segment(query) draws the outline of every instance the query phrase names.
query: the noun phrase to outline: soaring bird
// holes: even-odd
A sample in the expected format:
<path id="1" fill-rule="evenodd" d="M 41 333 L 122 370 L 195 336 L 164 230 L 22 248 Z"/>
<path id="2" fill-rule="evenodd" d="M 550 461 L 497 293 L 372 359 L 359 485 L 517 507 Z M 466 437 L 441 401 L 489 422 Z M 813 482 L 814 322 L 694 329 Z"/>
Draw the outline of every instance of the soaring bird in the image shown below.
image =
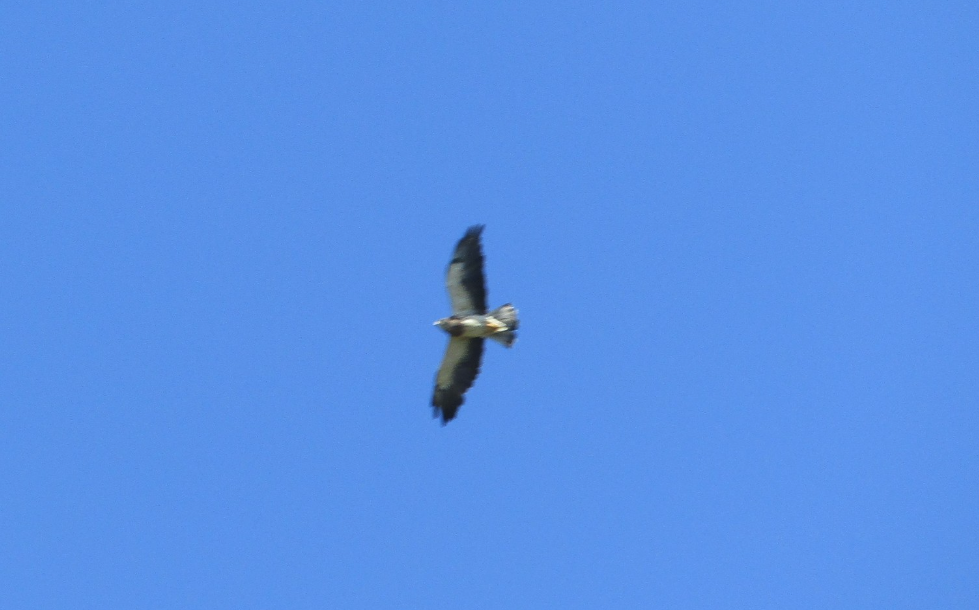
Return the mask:
<path id="1" fill-rule="evenodd" d="M 486 290 L 483 269 L 483 257 L 480 237 L 484 227 L 478 224 L 469 228 L 456 247 L 446 272 L 446 284 L 452 307 L 452 315 L 433 322 L 450 335 L 445 355 L 436 376 L 432 404 L 435 418 L 441 417 L 443 425 L 453 419 L 464 400 L 464 394 L 472 385 L 479 372 L 485 338 L 489 338 L 509 348 L 515 342 L 518 325 L 517 310 L 509 303 L 489 312 L 486 308 Z"/>

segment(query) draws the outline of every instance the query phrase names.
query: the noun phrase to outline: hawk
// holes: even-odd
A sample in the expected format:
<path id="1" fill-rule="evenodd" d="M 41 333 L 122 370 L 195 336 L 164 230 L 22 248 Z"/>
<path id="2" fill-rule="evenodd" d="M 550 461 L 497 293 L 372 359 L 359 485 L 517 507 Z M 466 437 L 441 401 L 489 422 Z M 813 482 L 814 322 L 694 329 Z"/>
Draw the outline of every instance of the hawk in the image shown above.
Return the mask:
<path id="1" fill-rule="evenodd" d="M 518 325 L 517 310 L 509 303 L 487 313 L 486 290 L 483 269 L 483 257 L 480 238 L 484 225 L 477 225 L 469 228 L 456 247 L 446 272 L 446 284 L 452 307 L 452 315 L 433 322 L 450 335 L 445 355 L 436 376 L 432 404 L 435 418 L 441 417 L 443 426 L 453 419 L 464 400 L 463 395 L 472 385 L 479 372 L 485 338 L 489 338 L 509 348 L 515 342 Z"/>

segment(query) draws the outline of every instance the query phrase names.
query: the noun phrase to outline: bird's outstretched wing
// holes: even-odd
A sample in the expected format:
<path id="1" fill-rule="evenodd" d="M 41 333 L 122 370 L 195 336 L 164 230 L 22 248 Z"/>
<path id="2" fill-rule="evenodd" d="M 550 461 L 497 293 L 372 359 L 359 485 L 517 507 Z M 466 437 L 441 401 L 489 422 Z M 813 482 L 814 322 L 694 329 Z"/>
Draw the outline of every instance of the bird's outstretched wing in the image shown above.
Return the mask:
<path id="1" fill-rule="evenodd" d="M 443 361 L 437 374 L 432 402 L 434 417 L 441 417 L 443 425 L 454 418 L 458 409 L 464 401 L 463 395 L 472 385 L 479 372 L 484 342 L 482 338 L 467 339 L 454 337 L 450 339 Z"/>
<path id="2" fill-rule="evenodd" d="M 480 236 L 483 229 L 481 224 L 469 228 L 456 247 L 446 273 L 446 284 L 450 297 L 453 315 L 460 316 L 486 313 L 486 291 L 483 270 L 483 257 L 480 240 Z"/>

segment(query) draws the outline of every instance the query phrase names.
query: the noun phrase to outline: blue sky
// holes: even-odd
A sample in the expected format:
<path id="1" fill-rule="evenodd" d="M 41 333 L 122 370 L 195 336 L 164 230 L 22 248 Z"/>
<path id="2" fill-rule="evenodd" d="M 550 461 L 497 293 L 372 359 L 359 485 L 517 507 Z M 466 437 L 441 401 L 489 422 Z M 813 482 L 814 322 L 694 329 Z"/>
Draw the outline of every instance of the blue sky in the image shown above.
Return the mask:
<path id="1" fill-rule="evenodd" d="M 0 241 L 0 604 L 7 608 L 979 608 L 979 144 L 978 11 L 972 2 L 795 3 L 353 3 L 26 3 L 5 7 L 0 32 L 0 188 L 3 204 Z M 455 421 L 444 428 L 430 418 L 429 395 L 446 338 L 430 324 L 449 310 L 442 277 L 454 242 L 475 223 L 484 223 L 490 302 L 518 305 L 524 329 L 514 350 L 488 345 L 482 373 Z"/>

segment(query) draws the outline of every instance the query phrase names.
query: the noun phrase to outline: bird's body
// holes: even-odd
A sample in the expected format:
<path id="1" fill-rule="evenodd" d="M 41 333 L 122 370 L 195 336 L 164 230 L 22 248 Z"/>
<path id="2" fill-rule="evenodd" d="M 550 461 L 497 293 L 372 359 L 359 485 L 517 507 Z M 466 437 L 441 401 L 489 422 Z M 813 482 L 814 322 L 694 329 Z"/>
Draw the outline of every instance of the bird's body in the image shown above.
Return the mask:
<path id="1" fill-rule="evenodd" d="M 512 305 L 508 304 L 484 315 L 475 314 L 463 316 L 452 316 L 438 320 L 435 324 L 439 326 L 453 337 L 474 338 L 490 338 L 500 341 L 509 346 L 515 338 L 515 334 L 510 328 L 516 324 L 516 310 Z M 504 342 L 503 337 L 512 339 L 510 341 Z"/>
<path id="2" fill-rule="evenodd" d="M 434 323 L 450 335 L 449 344 L 437 375 L 432 402 L 435 417 L 441 417 L 444 424 L 453 419 L 464 400 L 463 395 L 471 386 L 479 372 L 485 338 L 489 338 L 507 347 L 513 344 L 519 323 L 516 310 L 510 303 L 491 311 L 486 311 L 486 291 L 483 273 L 483 259 L 480 238 L 483 226 L 474 226 L 469 229 L 457 245 L 446 274 L 446 283 L 452 305 L 453 314 Z"/>

